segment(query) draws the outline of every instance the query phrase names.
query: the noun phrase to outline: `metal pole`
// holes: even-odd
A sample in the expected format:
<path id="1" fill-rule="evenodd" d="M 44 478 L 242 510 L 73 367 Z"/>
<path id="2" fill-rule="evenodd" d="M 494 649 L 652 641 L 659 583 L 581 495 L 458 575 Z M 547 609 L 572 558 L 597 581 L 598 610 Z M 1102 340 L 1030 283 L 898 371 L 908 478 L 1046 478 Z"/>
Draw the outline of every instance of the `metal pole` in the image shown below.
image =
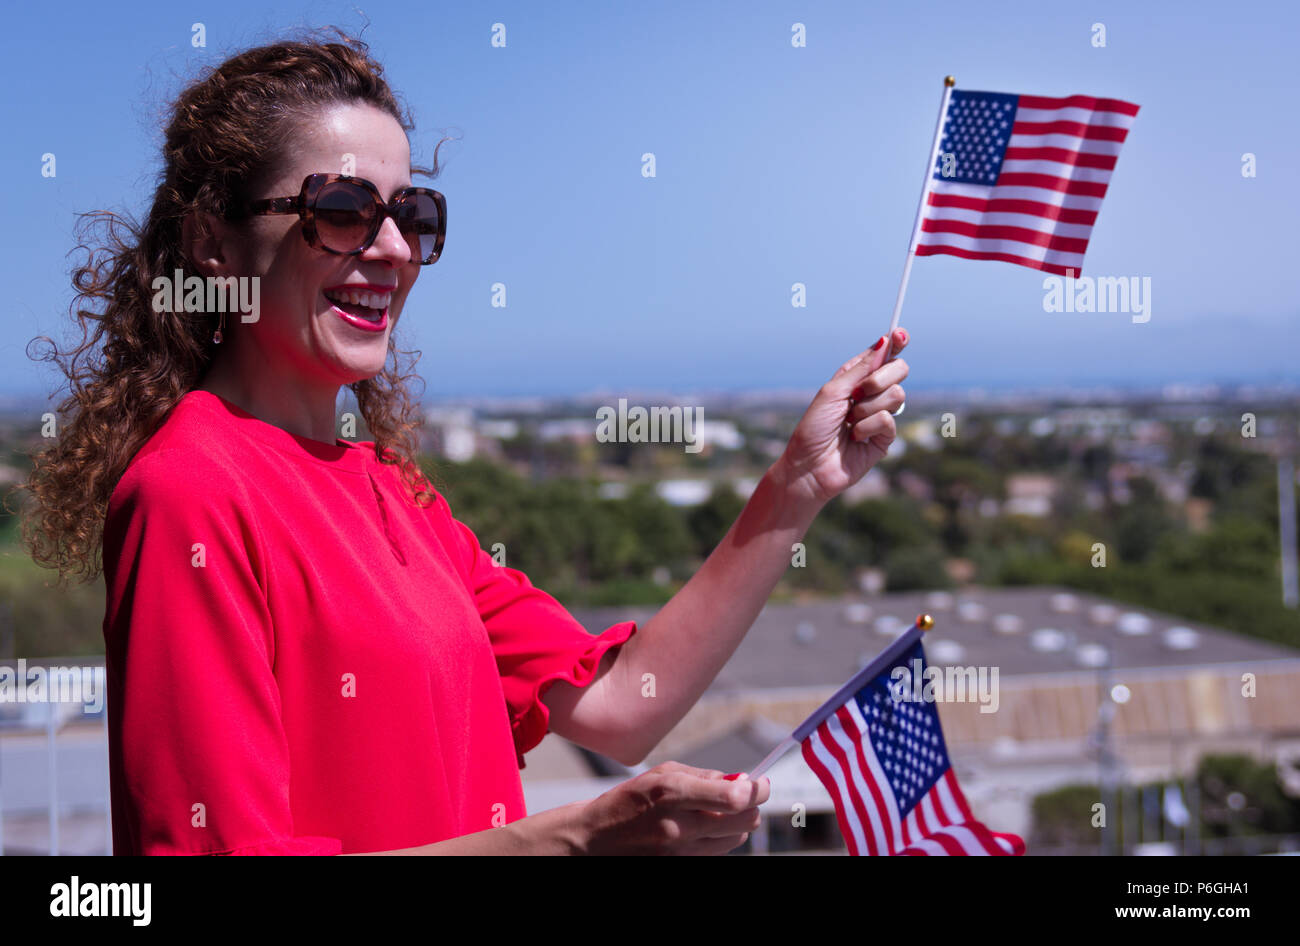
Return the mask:
<path id="1" fill-rule="evenodd" d="M 105 854 L 110 857 L 114 853 L 112 827 L 111 763 L 111 754 L 109 750 L 109 734 L 107 705 L 103 717 L 103 727 L 105 739 L 105 763 L 104 767 L 105 793 L 104 815 L 105 819 Z"/>
<path id="2" fill-rule="evenodd" d="M 57 768 L 55 730 L 55 711 L 57 704 L 52 699 L 46 703 L 48 708 L 47 727 L 48 789 L 49 847 L 50 856 L 57 856 L 59 847 L 59 822 L 57 806 L 58 791 L 57 786 Z"/>
<path id="3" fill-rule="evenodd" d="M 1108 652 L 1106 663 L 1099 669 L 1099 698 L 1097 735 L 1103 808 L 1105 815 L 1102 832 L 1102 856 L 1113 856 L 1117 853 L 1119 833 L 1116 774 L 1111 744 L 1111 723 L 1115 710 L 1115 705 L 1111 697 L 1110 657 Z"/>
<path id="4" fill-rule="evenodd" d="M 1158 841 L 1163 844 L 1165 840 L 1166 828 L 1165 812 L 1164 807 L 1164 792 L 1162 788 L 1157 794 L 1158 816 L 1158 824 L 1159 828 L 1158 837 Z"/>
<path id="5" fill-rule="evenodd" d="M 1191 818 L 1192 838 L 1191 853 L 1197 855 L 1201 853 L 1200 836 L 1200 801 L 1199 784 L 1194 775 L 1189 784 L 1189 795 L 1191 799 Z"/>
<path id="6" fill-rule="evenodd" d="M 0 660 L 10 660 L 14 659 L 15 633 L 12 618 L 12 609 L 8 603 L 2 603 L 0 607 Z"/>
<path id="7" fill-rule="evenodd" d="M 1190 791 L 1188 778 L 1183 778 L 1182 789 L 1183 796 L 1186 801 L 1184 807 L 1189 809 L 1187 823 L 1183 826 L 1182 835 L 1182 849 L 1184 857 L 1190 853 L 1190 847 L 1189 840 L 1192 829 L 1192 817 L 1190 809 Z"/>
<path id="8" fill-rule="evenodd" d="M 12 612 L 8 602 L 0 604 L 0 660 L 11 660 L 14 647 L 14 630 L 12 622 Z M 3 776 L 0 772 L 0 856 L 4 856 L 5 851 L 3 822 L 4 818 L 3 791 L 2 793 Z M 21 681 L 20 685 L 25 685 L 25 681 Z"/>
<path id="9" fill-rule="evenodd" d="M 2 748 L 4 740 L 0 739 L 0 856 L 4 856 L 4 830 L 3 826 L 4 820 L 3 787 L 3 782 L 2 761 L 3 753 Z"/>
<path id="10" fill-rule="evenodd" d="M 1297 545 L 1296 522 L 1295 475 L 1293 462 L 1290 456 L 1279 456 L 1278 466 L 1279 523 L 1282 569 L 1282 593 L 1284 606 L 1294 609 L 1300 606 L 1300 581 L 1297 574 Z"/>
<path id="11" fill-rule="evenodd" d="M 1125 809 L 1125 814 L 1130 819 L 1125 826 L 1125 836 L 1130 854 L 1137 841 L 1134 841 L 1135 832 L 1140 832 L 1140 817 L 1139 792 L 1136 785 L 1130 785 L 1127 795 L 1127 803 Z M 1135 835 L 1140 838 L 1140 834 Z"/>
<path id="12" fill-rule="evenodd" d="M 1141 788 L 1140 802 L 1141 810 L 1141 828 L 1139 834 L 1139 843 L 1143 844 L 1147 843 L 1148 827 L 1149 800 L 1150 788 L 1148 785 Z"/>

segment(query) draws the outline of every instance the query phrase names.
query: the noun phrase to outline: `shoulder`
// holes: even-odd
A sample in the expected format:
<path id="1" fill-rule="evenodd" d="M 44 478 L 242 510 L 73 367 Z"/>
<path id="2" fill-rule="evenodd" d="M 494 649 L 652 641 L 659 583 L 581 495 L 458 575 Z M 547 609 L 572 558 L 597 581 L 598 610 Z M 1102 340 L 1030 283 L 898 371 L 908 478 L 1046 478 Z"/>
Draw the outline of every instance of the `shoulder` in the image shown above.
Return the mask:
<path id="1" fill-rule="evenodd" d="M 160 427 L 133 456 L 115 487 L 109 502 L 110 513 L 125 506 L 147 506 L 154 509 L 181 508 L 193 509 L 205 504 L 239 503 L 247 497 L 246 477 L 242 475 L 239 452 L 204 415 L 200 407 L 191 400 L 183 400 L 174 407 Z"/>
<path id="2" fill-rule="evenodd" d="M 102 532 L 103 575 L 116 596 L 125 593 L 119 581 L 138 567 L 174 569 L 178 550 L 189 550 L 199 541 L 210 555 L 221 549 L 232 560 L 247 561 L 250 568 L 263 569 L 265 561 L 265 500 L 258 504 L 259 489 L 223 449 L 202 436 L 202 431 L 188 429 L 191 421 L 168 423 L 137 452 L 116 484 L 106 508 Z M 189 565 L 189 552 L 185 551 L 182 559 Z"/>

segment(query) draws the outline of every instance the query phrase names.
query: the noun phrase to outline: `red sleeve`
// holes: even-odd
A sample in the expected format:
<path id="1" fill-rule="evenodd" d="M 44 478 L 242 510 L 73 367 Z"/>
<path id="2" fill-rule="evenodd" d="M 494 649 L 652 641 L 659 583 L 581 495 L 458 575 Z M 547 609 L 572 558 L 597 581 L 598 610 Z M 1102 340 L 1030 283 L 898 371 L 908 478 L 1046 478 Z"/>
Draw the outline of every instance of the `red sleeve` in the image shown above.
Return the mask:
<path id="1" fill-rule="evenodd" d="M 129 841 L 115 841 L 115 849 L 144 854 L 340 854 L 341 839 L 295 835 L 289 800 L 289 751 L 281 720 L 280 694 L 272 669 L 275 657 L 274 637 L 263 588 L 264 564 L 256 527 L 242 515 L 233 482 L 216 464 L 198 470 L 168 463 L 166 452 L 138 458 L 116 487 L 104 528 L 104 551 L 107 603 L 104 631 L 108 651 L 114 785 L 115 833 L 126 831 Z"/>
<path id="2" fill-rule="evenodd" d="M 495 564 L 468 526 L 453 518 L 441 494 L 436 497 L 455 528 L 469 585 L 490 638 L 505 693 L 520 768 L 524 767 L 523 754 L 536 746 L 549 730 L 549 709 L 541 699 L 550 685 L 561 680 L 580 688 L 592 681 L 606 652 L 624 643 L 638 630 L 634 621 L 618 623 L 597 636 L 591 634 L 553 597 L 532 584 L 523 571 Z"/>

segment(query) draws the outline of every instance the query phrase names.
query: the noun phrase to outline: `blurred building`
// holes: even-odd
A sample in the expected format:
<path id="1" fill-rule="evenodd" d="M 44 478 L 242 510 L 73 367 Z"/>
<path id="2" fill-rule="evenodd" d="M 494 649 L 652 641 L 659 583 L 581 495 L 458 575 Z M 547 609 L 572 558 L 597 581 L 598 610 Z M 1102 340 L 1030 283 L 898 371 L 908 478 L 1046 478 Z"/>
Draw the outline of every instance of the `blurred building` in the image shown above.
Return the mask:
<path id="1" fill-rule="evenodd" d="M 1051 514 L 1053 501 L 1058 487 L 1057 477 L 1046 474 L 1014 474 L 1007 477 L 1006 482 L 1007 499 L 1003 507 L 1004 514 L 1037 517 L 1045 517 Z"/>
<path id="2" fill-rule="evenodd" d="M 472 458 L 476 451 L 477 439 L 474 427 L 473 411 L 468 408 L 450 407 L 431 407 L 426 410 L 423 448 L 436 455 L 455 462 L 463 462 Z"/>

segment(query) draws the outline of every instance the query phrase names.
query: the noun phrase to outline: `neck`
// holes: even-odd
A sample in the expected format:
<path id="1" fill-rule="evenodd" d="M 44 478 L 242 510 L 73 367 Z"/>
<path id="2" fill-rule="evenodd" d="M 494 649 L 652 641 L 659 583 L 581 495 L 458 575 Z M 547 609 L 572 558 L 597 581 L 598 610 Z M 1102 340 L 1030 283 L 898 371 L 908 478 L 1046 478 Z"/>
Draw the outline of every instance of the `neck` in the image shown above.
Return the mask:
<path id="1" fill-rule="evenodd" d="M 216 358 L 197 388 L 219 396 L 263 421 L 300 437 L 332 444 L 336 442 L 336 412 L 339 384 L 306 385 L 286 372 L 267 369 L 253 371 L 239 370 L 236 366 L 235 351 L 229 350 Z"/>

